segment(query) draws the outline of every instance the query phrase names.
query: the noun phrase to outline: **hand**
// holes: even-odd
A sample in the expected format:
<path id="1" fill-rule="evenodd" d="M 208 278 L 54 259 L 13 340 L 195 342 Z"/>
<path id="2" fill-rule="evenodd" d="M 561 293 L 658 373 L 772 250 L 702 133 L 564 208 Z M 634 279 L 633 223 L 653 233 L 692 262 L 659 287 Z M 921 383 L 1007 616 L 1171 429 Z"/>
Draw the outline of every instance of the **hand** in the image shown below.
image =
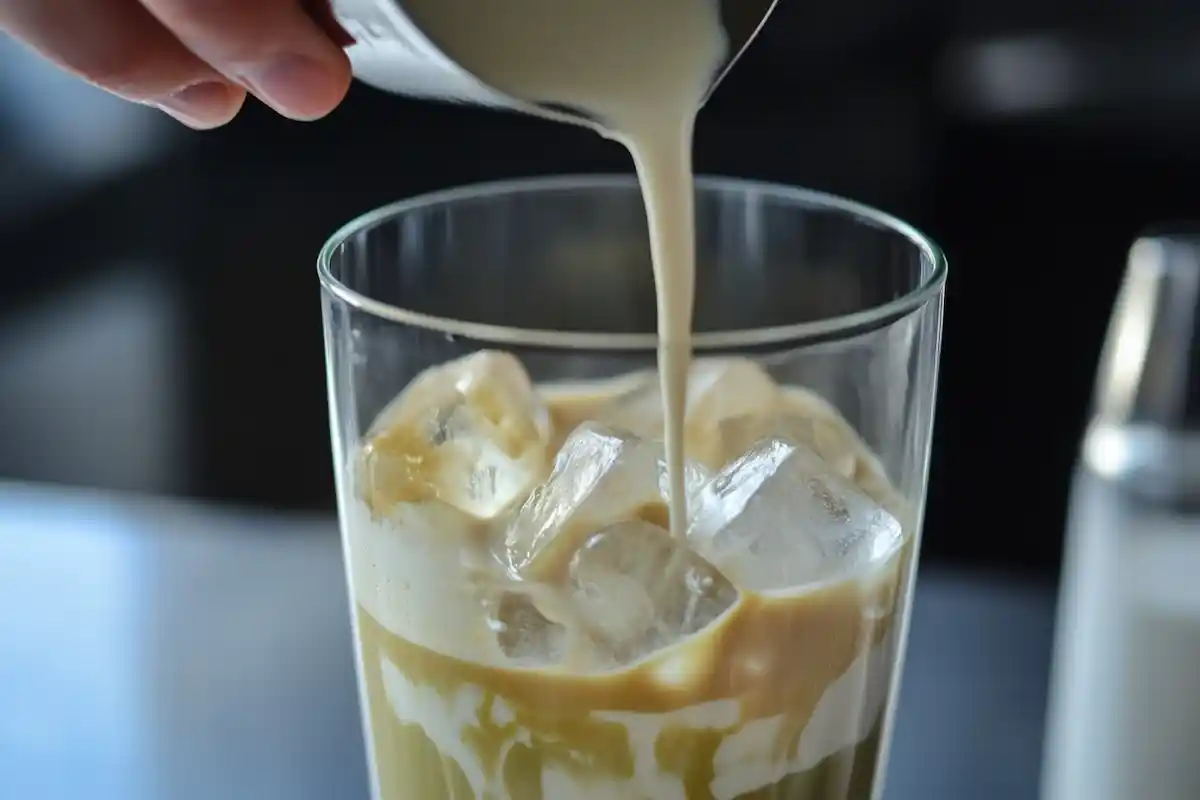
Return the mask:
<path id="1" fill-rule="evenodd" d="M 154 106 L 193 128 L 208 129 L 228 123 L 241 108 L 249 91 L 283 116 L 297 120 L 314 120 L 327 114 L 343 100 L 351 79 L 349 62 L 342 48 L 353 42 L 329 12 L 328 0 L 0 0 L 0 30 L 22 41 L 54 63 L 123 98 Z"/>

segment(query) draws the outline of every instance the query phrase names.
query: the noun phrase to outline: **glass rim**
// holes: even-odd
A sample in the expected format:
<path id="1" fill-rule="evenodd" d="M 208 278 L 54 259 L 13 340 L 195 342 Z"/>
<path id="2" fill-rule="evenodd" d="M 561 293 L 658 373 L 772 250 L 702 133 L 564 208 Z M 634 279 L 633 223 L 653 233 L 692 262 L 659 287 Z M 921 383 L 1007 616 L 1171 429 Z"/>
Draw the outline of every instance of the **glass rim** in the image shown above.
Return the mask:
<path id="1" fill-rule="evenodd" d="M 634 174 L 578 174 L 514 179 L 477 183 L 426 193 L 385 205 L 363 214 L 344 225 L 329 237 L 318 255 L 317 270 L 322 288 L 347 306 L 381 319 L 490 345 L 561 350 L 626 351 L 653 351 L 659 347 L 658 333 L 627 333 L 531 329 L 474 322 L 425 314 L 376 300 L 349 287 L 332 274 L 334 252 L 352 237 L 411 211 L 465 201 L 494 199 L 507 195 L 531 195 L 550 191 L 628 188 L 638 189 Z M 755 192 L 804 206 L 837 211 L 872 222 L 903 236 L 929 258 L 934 267 L 919 285 L 900 297 L 866 309 L 821 320 L 757 328 L 692 333 L 691 346 L 696 351 L 739 349 L 847 338 L 914 314 L 942 292 L 949 267 L 942 249 L 927 235 L 899 218 L 862 203 L 828 193 L 770 182 L 720 176 L 696 175 L 696 191 Z"/>

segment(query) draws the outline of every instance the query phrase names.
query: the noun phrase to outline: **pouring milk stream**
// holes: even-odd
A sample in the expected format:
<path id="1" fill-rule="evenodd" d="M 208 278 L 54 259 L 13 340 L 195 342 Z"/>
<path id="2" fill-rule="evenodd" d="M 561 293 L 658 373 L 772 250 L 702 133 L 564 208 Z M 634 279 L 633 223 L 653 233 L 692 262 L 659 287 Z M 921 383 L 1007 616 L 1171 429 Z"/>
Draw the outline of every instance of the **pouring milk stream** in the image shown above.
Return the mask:
<path id="1" fill-rule="evenodd" d="M 698 110 L 773 9 L 773 0 L 333 0 L 335 14 L 358 43 L 348 50 L 358 78 L 388 91 L 509 109 L 593 128 L 631 151 L 647 214 L 657 298 L 658 388 L 627 410 L 608 387 L 536 387 L 513 354 L 485 350 L 423 371 L 380 413 L 353 459 L 360 492 L 343 509 L 360 651 L 360 677 L 377 798 L 414 798 L 735 800 L 763 797 L 845 800 L 879 797 L 887 711 L 900 651 L 903 576 L 912 556 L 906 505 L 867 446 L 835 408 L 807 389 L 780 386 L 752 359 L 691 360 L 696 228 L 691 141 Z M 487 439 L 490 420 L 505 420 L 519 433 L 502 448 L 461 447 L 418 423 L 440 407 L 462 418 L 465 440 Z M 502 461 L 479 498 L 469 491 L 480 452 Z M 698 552 L 711 544 L 713 562 Z"/>
<path id="2" fill-rule="evenodd" d="M 776 0 L 509 0 L 333 0 L 334 14 L 357 42 L 348 52 L 356 75 L 365 82 L 392 92 L 493 106 L 589 126 L 624 145 L 632 154 L 645 198 L 657 292 L 660 375 L 662 383 L 672 534 L 682 538 L 686 521 L 683 425 L 689 368 L 694 286 L 694 233 L 692 137 L 696 115 L 713 89 L 765 22 Z"/>

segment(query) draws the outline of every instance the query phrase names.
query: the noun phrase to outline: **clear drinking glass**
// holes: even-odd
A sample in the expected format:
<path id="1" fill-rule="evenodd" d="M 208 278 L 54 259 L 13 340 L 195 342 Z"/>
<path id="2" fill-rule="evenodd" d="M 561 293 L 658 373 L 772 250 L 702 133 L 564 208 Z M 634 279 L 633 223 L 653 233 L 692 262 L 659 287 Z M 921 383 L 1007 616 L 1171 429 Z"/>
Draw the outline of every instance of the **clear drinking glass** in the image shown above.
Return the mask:
<path id="1" fill-rule="evenodd" d="M 864 206 L 818 193 L 745 181 L 701 178 L 697 183 L 698 261 L 695 354 L 686 422 L 690 525 L 686 545 L 667 532 L 655 372 L 655 304 L 645 210 L 633 177 L 565 177 L 471 187 L 411 200 L 369 214 L 337 232 L 320 255 L 334 459 L 375 800 L 639 798 L 768 798 L 860 800 L 879 797 L 907 627 L 926 483 L 937 371 L 945 261 L 936 246 L 908 225 Z"/>

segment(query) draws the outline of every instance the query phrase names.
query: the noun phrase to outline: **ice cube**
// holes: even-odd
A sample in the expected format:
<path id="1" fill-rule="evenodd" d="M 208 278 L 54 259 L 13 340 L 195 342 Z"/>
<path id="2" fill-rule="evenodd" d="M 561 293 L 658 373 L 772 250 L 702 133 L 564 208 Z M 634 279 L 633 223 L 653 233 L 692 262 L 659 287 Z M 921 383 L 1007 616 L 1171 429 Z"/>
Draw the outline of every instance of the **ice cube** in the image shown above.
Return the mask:
<path id="1" fill-rule="evenodd" d="M 737 590 L 717 569 L 660 526 L 639 519 L 615 523 L 592 536 L 572 557 L 569 572 L 573 598 L 582 623 L 599 650 L 621 666 L 702 630 L 726 612 L 738 600 Z"/>
<path id="2" fill-rule="evenodd" d="M 755 421 L 769 417 L 777 411 L 780 398 L 778 387 L 764 369 L 754 362 L 746 359 L 713 358 L 696 361 L 690 370 L 685 415 L 685 450 L 688 456 L 713 469 L 719 469 L 742 452 L 732 443 L 726 441 L 726 423 L 732 420 Z M 602 416 L 602 420 L 614 426 L 626 429 L 646 438 L 663 439 L 664 412 L 658 374 L 646 375 L 640 385 L 617 398 Z"/>
<path id="3" fill-rule="evenodd" d="M 593 423 L 584 423 L 571 434 L 559 452 L 549 479 L 531 493 L 509 522 L 496 546 L 496 556 L 512 576 L 534 581 L 561 580 L 570 559 L 583 542 L 613 522 L 635 519 L 666 523 L 669 491 L 663 444 Z M 685 483 L 693 494 L 707 482 L 708 474 L 704 468 L 691 462 L 685 465 Z"/>
<path id="4" fill-rule="evenodd" d="M 542 666 L 553 665 L 561 661 L 565 652 L 566 628 L 561 624 L 552 621 L 543 614 L 529 595 L 522 592 L 507 592 L 489 600 L 487 611 L 488 624 L 496 635 L 499 646 L 506 657 L 520 664 L 528 666 Z"/>
<path id="5" fill-rule="evenodd" d="M 799 588 L 887 563 L 902 544 L 903 532 L 898 520 L 805 445 L 776 437 L 763 441 L 719 473 L 697 496 L 688 536 L 695 550 L 720 568 L 737 587 L 756 591 L 772 591 Z"/>
<path id="6" fill-rule="evenodd" d="M 849 425 L 839 418 L 822 414 L 806 414 L 796 409 L 785 406 L 771 414 L 739 417 L 725 421 L 722 426 L 722 440 L 727 454 L 732 458 L 746 454 L 754 445 L 773 437 L 804 445 L 819 455 L 838 473 L 848 479 L 854 479 L 862 449 Z"/>
<path id="7" fill-rule="evenodd" d="M 440 500 L 478 518 L 490 519 L 524 495 L 545 473 L 551 426 L 547 409 L 536 394 L 523 367 L 515 357 L 500 352 L 484 351 L 424 372 L 384 410 L 369 434 L 362 458 L 365 495 L 376 513 L 384 513 L 398 503 Z"/>

